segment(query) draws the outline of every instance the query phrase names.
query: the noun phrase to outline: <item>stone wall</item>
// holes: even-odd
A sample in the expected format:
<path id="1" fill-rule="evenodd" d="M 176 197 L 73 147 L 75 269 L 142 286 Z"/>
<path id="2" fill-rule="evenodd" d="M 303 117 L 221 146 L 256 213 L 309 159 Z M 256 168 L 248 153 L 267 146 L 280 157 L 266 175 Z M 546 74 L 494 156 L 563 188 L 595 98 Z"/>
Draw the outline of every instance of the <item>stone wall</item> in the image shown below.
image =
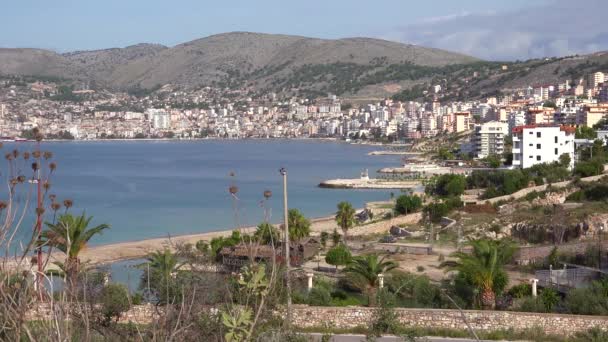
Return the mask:
<path id="1" fill-rule="evenodd" d="M 598 241 L 587 241 L 585 242 L 571 243 L 559 245 L 533 246 L 528 246 L 520 247 L 514 256 L 514 261 L 519 264 L 526 264 L 537 261 L 541 261 L 548 257 L 554 248 L 557 247 L 557 251 L 562 254 L 567 254 L 571 255 L 578 254 L 584 254 L 589 247 L 598 245 Z M 604 250 L 608 249 L 608 241 L 602 241 L 602 249 Z"/>
<path id="2" fill-rule="evenodd" d="M 549 334 L 571 334 L 597 327 L 608 330 L 608 316 L 600 316 L 566 315 L 554 314 L 529 313 L 502 311 L 486 311 L 464 310 L 464 316 L 475 331 L 490 331 L 510 329 L 519 330 L 535 328 L 540 328 Z M 317 307 L 302 305 L 294 305 L 292 311 L 293 324 L 301 328 L 318 328 L 329 327 L 346 329 L 360 327 L 368 327 L 374 318 L 375 309 L 366 307 Z M 467 330 L 466 326 L 459 311 L 443 309 L 406 309 L 400 308 L 395 310 L 400 322 L 406 326 L 436 329 L 450 329 Z M 141 324 L 151 323 L 158 313 L 152 305 L 135 306 L 121 317 L 120 322 L 125 323 L 131 322 Z M 27 315 L 28 320 L 50 320 L 52 311 L 48 303 L 32 308 Z M 55 312 L 61 312 L 60 307 L 55 307 Z"/>
<path id="3" fill-rule="evenodd" d="M 488 202 L 493 204 L 502 201 L 510 201 L 519 199 L 524 197 L 530 193 L 535 192 L 533 191 L 540 192 L 547 190 L 549 184 L 543 184 L 545 185 L 536 186 L 523 189 L 516 192 L 512 194 L 493 198 L 485 200 L 477 201 L 483 203 Z M 588 177 L 579 179 L 581 182 L 585 182 L 587 183 L 597 181 L 606 176 L 605 173 L 601 175 Z M 551 188 L 555 189 L 559 189 L 564 188 L 571 184 L 570 180 L 551 184 Z"/>
<path id="4" fill-rule="evenodd" d="M 510 329 L 517 330 L 540 328 L 549 334 L 572 334 L 579 331 L 584 331 L 596 327 L 608 330 L 608 316 L 586 316 L 496 311 L 481 311 L 465 310 L 464 316 L 475 331 L 490 331 Z M 367 327 L 373 319 L 374 309 L 363 307 L 312 307 L 300 305 L 295 305 L 293 311 L 293 321 L 294 325 L 304 328 L 331 327 L 347 329 L 362 326 Z M 403 324 L 410 327 L 433 328 L 466 330 L 467 327 L 463 320 L 460 312 L 456 310 L 432 309 L 395 309 L 399 320 Z"/>

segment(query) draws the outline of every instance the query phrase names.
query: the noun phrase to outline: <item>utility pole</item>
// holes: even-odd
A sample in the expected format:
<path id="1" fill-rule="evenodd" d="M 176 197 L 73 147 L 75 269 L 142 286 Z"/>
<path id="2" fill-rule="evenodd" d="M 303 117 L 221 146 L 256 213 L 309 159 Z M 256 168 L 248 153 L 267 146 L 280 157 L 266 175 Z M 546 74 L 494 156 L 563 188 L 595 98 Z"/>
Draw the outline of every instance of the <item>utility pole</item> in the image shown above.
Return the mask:
<path id="1" fill-rule="evenodd" d="M 604 226 L 603 224 L 599 226 L 598 233 L 598 268 L 601 272 L 602 268 L 602 234 L 604 230 Z"/>
<path id="2" fill-rule="evenodd" d="M 42 212 L 43 206 L 42 202 L 41 179 L 41 158 L 40 143 L 38 140 L 37 145 L 38 158 L 36 159 L 36 163 L 37 169 L 35 170 L 36 174 L 37 192 L 37 205 L 36 212 L 37 216 L 36 225 L 36 231 L 37 241 L 36 239 L 37 249 L 36 256 L 38 272 L 36 276 L 36 281 L 39 298 L 42 301 L 42 287 L 41 289 L 42 281 L 43 264 L 42 261 L 42 245 L 41 241 L 42 223 Z"/>
<path id="3" fill-rule="evenodd" d="M 281 168 L 279 171 L 283 178 L 283 187 L 284 221 L 284 237 L 285 249 L 286 271 L 287 304 L 287 327 L 290 328 L 291 326 L 291 306 L 292 302 L 291 295 L 290 268 L 291 270 L 290 261 L 290 245 L 289 236 L 288 213 L 287 188 L 287 171 L 285 168 Z"/>

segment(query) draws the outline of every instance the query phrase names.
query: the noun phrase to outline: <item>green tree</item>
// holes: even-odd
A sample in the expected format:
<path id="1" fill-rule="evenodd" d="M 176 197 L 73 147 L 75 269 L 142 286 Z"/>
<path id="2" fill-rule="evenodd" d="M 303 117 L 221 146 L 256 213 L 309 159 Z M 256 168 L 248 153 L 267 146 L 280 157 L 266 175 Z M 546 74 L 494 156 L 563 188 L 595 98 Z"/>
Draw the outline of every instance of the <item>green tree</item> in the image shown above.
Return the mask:
<path id="1" fill-rule="evenodd" d="M 500 167 L 501 163 L 501 160 L 499 156 L 494 154 L 486 157 L 485 160 L 484 160 L 487 165 L 492 168 L 496 168 Z"/>
<path id="2" fill-rule="evenodd" d="M 334 246 L 337 246 L 341 241 L 341 236 L 336 229 L 334 229 L 331 235 L 332 242 Z"/>
<path id="3" fill-rule="evenodd" d="M 362 280 L 365 288 L 364 289 L 368 296 L 368 302 L 370 306 L 374 306 L 377 286 L 379 285 L 379 275 L 384 274 L 398 267 L 398 264 L 392 261 L 385 261 L 385 257 L 380 258 L 375 254 L 371 254 L 353 258 L 352 260 L 344 270 L 348 274 Z"/>
<path id="4" fill-rule="evenodd" d="M 288 213 L 288 218 L 290 241 L 297 241 L 309 236 L 310 234 L 310 221 L 297 209 L 290 209 Z"/>
<path id="5" fill-rule="evenodd" d="M 277 228 L 269 223 L 265 222 L 259 224 L 254 235 L 261 243 L 268 245 L 277 245 L 280 241 L 280 234 Z"/>
<path id="6" fill-rule="evenodd" d="M 80 270 L 80 260 L 79 256 L 91 239 L 96 235 L 100 234 L 106 229 L 111 228 L 106 224 L 101 224 L 91 228 L 90 229 L 89 225 L 93 217 L 86 217 L 84 213 L 78 217 L 68 213 L 60 216 L 56 223 L 45 222 L 47 229 L 41 233 L 43 242 L 57 249 L 66 254 L 66 259 L 62 266 L 70 285 L 73 286 L 77 280 L 77 276 Z"/>
<path id="7" fill-rule="evenodd" d="M 128 290 L 126 286 L 122 284 L 108 284 L 101 290 L 101 308 L 103 317 L 106 324 L 111 322 L 113 318 L 117 323 L 122 314 L 131 308 Z"/>
<path id="8" fill-rule="evenodd" d="M 516 249 L 515 245 L 511 242 L 506 240 L 499 241 L 483 240 L 474 240 L 469 243 L 472 248 L 472 252 L 457 252 L 452 255 L 457 261 L 447 261 L 442 263 L 442 267 L 447 267 L 448 270 L 457 271 L 461 277 L 478 290 L 483 309 L 493 309 L 496 301 L 496 293 L 502 293 L 508 282 L 508 276 L 504 267 L 511 259 Z"/>
<path id="9" fill-rule="evenodd" d="M 425 190 L 428 194 L 440 196 L 442 197 L 459 196 L 463 194 L 467 184 L 466 177 L 461 175 L 451 174 L 444 174 L 444 175 L 433 177 L 426 186 Z"/>
<path id="10" fill-rule="evenodd" d="M 584 139 L 593 140 L 597 138 L 597 133 L 593 128 L 586 126 L 580 126 L 576 128 L 575 134 L 575 138 L 578 139 Z"/>
<path id="11" fill-rule="evenodd" d="M 326 255 L 325 260 L 328 264 L 336 266 L 336 271 L 339 266 L 347 265 L 351 260 L 352 256 L 350 251 L 346 245 L 342 244 L 338 244 L 329 250 Z"/>
<path id="12" fill-rule="evenodd" d="M 550 108 L 557 108 L 557 106 L 555 102 L 553 101 L 548 100 L 543 103 L 543 107 Z"/>
<path id="13" fill-rule="evenodd" d="M 325 232 L 321 232 L 320 237 L 320 243 L 323 249 L 325 249 L 327 244 L 327 242 L 329 238 L 329 233 L 324 231 Z"/>
<path id="14" fill-rule="evenodd" d="M 177 272 L 184 266 L 179 261 L 178 257 L 167 248 L 161 251 L 160 250 L 150 253 L 146 258 L 146 262 L 139 266 L 145 270 L 142 276 L 142 288 L 149 288 L 159 304 L 166 304 L 176 302 L 182 294 L 177 283 Z"/>
<path id="15" fill-rule="evenodd" d="M 570 155 L 567 153 L 563 153 L 565 154 L 560 155 L 559 160 L 559 164 L 564 167 L 570 167 L 571 159 Z"/>
<path id="16" fill-rule="evenodd" d="M 418 196 L 414 195 L 412 196 L 406 195 L 402 195 L 397 198 L 395 206 L 395 211 L 399 214 L 404 214 L 413 213 L 419 210 L 422 206 L 422 199 Z"/>
<path id="17" fill-rule="evenodd" d="M 352 228 L 355 224 L 355 210 L 352 205 L 348 202 L 340 202 L 337 206 L 338 210 L 336 214 L 335 219 L 338 225 L 343 231 L 344 238 L 343 240 L 346 245 L 347 242 L 347 236 L 348 230 Z"/>

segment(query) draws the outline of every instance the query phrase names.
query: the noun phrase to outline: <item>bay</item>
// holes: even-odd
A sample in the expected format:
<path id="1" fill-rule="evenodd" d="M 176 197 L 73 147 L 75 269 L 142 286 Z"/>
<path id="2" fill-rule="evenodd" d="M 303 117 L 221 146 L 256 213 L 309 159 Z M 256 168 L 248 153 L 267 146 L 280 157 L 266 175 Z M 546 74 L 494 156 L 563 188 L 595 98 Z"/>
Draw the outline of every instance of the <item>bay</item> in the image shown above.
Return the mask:
<path id="1" fill-rule="evenodd" d="M 289 208 L 299 208 L 308 218 L 331 215 L 339 201 L 349 201 L 358 208 L 368 201 L 387 200 L 390 196 L 389 190 L 342 190 L 317 188 L 322 180 L 334 178 L 357 178 L 362 170 L 368 169 L 371 177 L 381 167 L 399 164 L 400 156 L 367 156 L 378 147 L 313 140 L 201 140 L 196 141 L 106 141 L 84 142 L 43 142 L 42 149 L 52 151 L 57 165 L 50 192 L 56 194 L 59 201 L 68 198 L 75 202 L 71 213 L 79 214 L 83 212 L 94 217 L 92 224 L 109 223 L 112 228 L 90 242 L 94 245 L 228 229 L 232 229 L 237 225 L 255 225 L 263 220 L 263 211 L 260 205 L 264 190 L 271 190 L 273 194 L 269 202 L 272 214 L 271 221 L 280 221 L 282 210 L 282 179 L 278 170 L 284 166 L 288 172 Z M 7 152 L 16 147 L 22 150 L 33 150 L 33 143 L 5 144 L 3 149 Z M 227 190 L 233 184 L 238 187 L 236 216 L 233 208 L 234 200 Z M 29 229 L 22 229 L 22 237 L 31 236 Z M 25 221 L 24 228 L 32 224 L 30 219 Z M 46 220 L 51 215 L 47 209 Z"/>

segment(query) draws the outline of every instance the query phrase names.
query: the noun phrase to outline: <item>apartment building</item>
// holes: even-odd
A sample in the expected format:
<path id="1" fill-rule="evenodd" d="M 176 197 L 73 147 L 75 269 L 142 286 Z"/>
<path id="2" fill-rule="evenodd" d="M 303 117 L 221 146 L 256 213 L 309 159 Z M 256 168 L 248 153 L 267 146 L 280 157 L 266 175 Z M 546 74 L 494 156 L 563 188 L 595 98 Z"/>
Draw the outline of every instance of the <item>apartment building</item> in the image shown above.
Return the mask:
<path id="1" fill-rule="evenodd" d="M 575 149 L 574 144 L 575 128 L 571 126 L 547 125 L 526 125 L 513 128 L 513 146 L 512 150 L 513 156 L 513 166 L 519 168 L 529 168 L 536 164 L 557 162 L 562 154 L 569 154 L 571 162 L 570 169 L 574 164 L 574 153 Z"/>
<path id="2" fill-rule="evenodd" d="M 454 127 L 453 132 L 457 133 L 469 130 L 469 127 L 472 120 L 470 112 L 460 112 L 454 114 L 454 123 L 453 121 Z"/>
<path id="3" fill-rule="evenodd" d="M 583 106 L 582 110 L 578 113 L 577 122 L 579 125 L 583 125 L 588 127 L 592 127 L 604 118 L 608 116 L 608 104 L 599 104 L 597 105 L 589 105 Z"/>
<path id="4" fill-rule="evenodd" d="M 475 148 L 474 150 L 477 158 L 485 158 L 491 155 L 502 155 L 504 151 L 504 139 L 507 134 L 508 136 L 508 125 L 509 124 L 497 121 L 492 121 L 475 126 L 475 133 L 473 137 L 473 140 Z"/>
<path id="5" fill-rule="evenodd" d="M 605 82 L 605 74 L 602 72 L 595 72 L 597 73 L 590 74 L 588 77 L 587 84 L 588 88 L 594 89 L 598 87 L 600 84 Z"/>

